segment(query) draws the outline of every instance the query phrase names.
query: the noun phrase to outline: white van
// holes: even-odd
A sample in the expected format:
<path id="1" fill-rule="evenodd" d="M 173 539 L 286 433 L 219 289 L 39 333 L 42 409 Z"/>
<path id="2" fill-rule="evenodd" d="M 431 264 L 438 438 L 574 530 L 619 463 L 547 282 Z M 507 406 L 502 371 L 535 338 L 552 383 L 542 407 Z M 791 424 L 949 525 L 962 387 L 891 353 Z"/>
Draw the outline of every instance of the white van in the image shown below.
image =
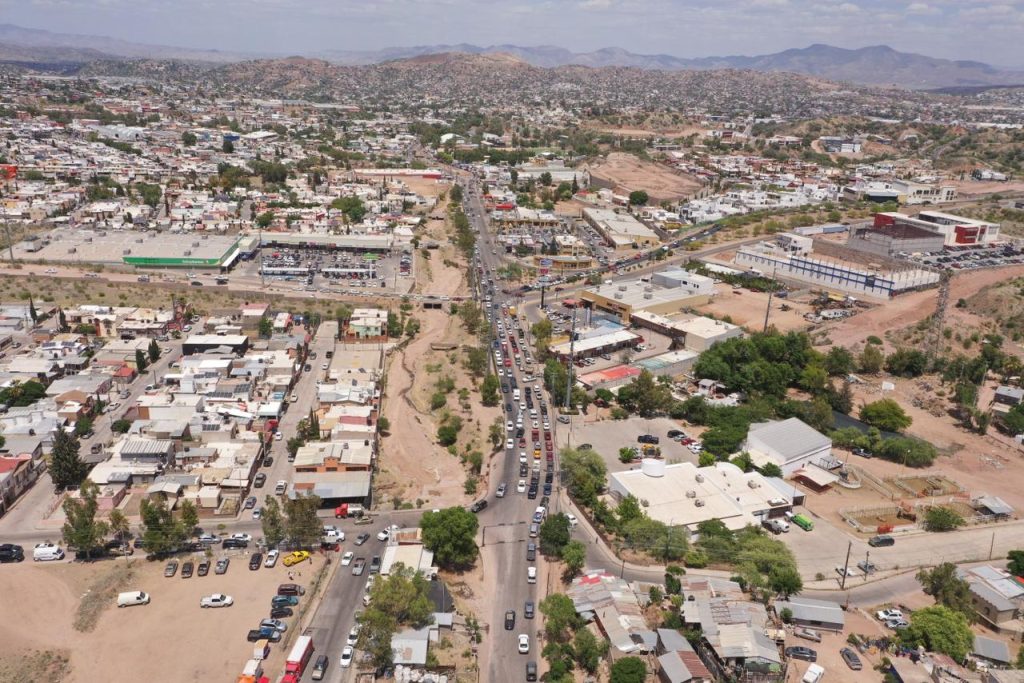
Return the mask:
<path id="1" fill-rule="evenodd" d="M 819 683 L 825 675 L 825 669 L 821 666 L 812 662 L 809 666 L 801 680 L 802 683 Z"/>
<path id="2" fill-rule="evenodd" d="M 34 561 L 55 561 L 64 559 L 65 555 L 64 551 L 60 547 L 48 542 L 44 542 L 36 545 L 33 551 L 33 557 Z"/>
<path id="3" fill-rule="evenodd" d="M 527 582 L 530 584 L 535 584 L 537 581 L 537 568 L 534 566 L 529 566 L 527 572 Z"/>
<path id="4" fill-rule="evenodd" d="M 117 601 L 117 606 L 121 608 L 129 606 L 149 604 L 150 600 L 150 596 L 146 593 L 142 591 L 131 591 L 119 593 Z"/>

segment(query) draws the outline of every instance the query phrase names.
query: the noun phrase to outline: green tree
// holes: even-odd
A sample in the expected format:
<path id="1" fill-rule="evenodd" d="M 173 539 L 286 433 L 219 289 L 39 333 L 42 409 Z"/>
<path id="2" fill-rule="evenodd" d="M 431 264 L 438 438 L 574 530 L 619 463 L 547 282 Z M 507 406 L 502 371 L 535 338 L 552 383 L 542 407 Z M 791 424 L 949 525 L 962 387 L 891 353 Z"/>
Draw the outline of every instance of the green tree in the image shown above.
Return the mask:
<path id="1" fill-rule="evenodd" d="M 462 507 L 451 507 L 435 512 L 429 511 L 423 514 L 420 524 L 424 546 L 433 552 L 439 566 L 446 569 L 463 569 L 470 566 L 475 562 L 478 551 L 475 538 L 478 528 L 478 517 Z"/>
<path id="2" fill-rule="evenodd" d="M 566 448 L 561 451 L 560 458 L 564 475 L 570 495 L 587 507 L 591 507 L 596 503 L 598 494 L 604 489 L 607 472 L 607 468 L 601 456 L 592 450 L 582 451 Z"/>
<path id="3" fill-rule="evenodd" d="M 262 229 L 268 228 L 275 220 L 275 215 L 273 211 L 266 211 L 257 215 L 255 222 L 258 227 Z"/>
<path id="4" fill-rule="evenodd" d="M 265 541 L 270 548 L 275 548 L 286 536 L 285 521 L 277 497 L 268 495 L 265 499 L 261 514 L 261 526 Z"/>
<path id="5" fill-rule="evenodd" d="M 432 622 L 433 606 L 429 596 L 430 584 L 421 572 L 412 569 L 399 562 L 394 565 L 392 570 L 386 578 L 380 577 L 371 590 L 371 605 L 373 609 L 383 612 L 392 617 L 397 625 L 418 628 L 428 625 Z"/>
<path id="6" fill-rule="evenodd" d="M 975 613 L 972 604 L 970 586 L 966 580 L 960 578 L 957 573 L 957 568 L 955 564 L 946 562 L 931 569 L 922 569 L 917 573 L 916 578 L 921 585 L 924 593 L 933 597 L 936 603 L 957 611 L 963 613 L 969 621 L 973 621 Z"/>
<path id="7" fill-rule="evenodd" d="M 552 185 L 552 177 L 550 172 L 545 171 L 540 174 L 539 178 L 539 182 L 541 185 L 546 187 Z"/>
<path id="8" fill-rule="evenodd" d="M 265 339 L 270 338 L 273 332 L 273 323 L 268 317 L 262 317 L 258 323 L 258 332 L 259 336 Z"/>
<path id="9" fill-rule="evenodd" d="M 860 372 L 868 374 L 876 374 L 882 369 L 884 361 L 884 356 L 881 351 L 876 345 L 868 344 L 860 354 L 858 360 L 858 367 Z"/>
<path id="10" fill-rule="evenodd" d="M 917 377 L 921 375 L 925 372 L 927 365 L 927 357 L 925 353 L 917 349 L 899 349 L 885 359 L 885 367 L 886 371 L 894 375 L 904 377 Z"/>
<path id="11" fill-rule="evenodd" d="M 455 183 L 449 190 L 449 197 L 451 201 L 456 204 L 460 204 L 463 200 L 463 190 L 461 186 Z"/>
<path id="12" fill-rule="evenodd" d="M 384 416 L 380 416 L 377 420 L 376 426 L 378 433 L 382 434 L 382 435 L 390 433 L 390 422 L 388 418 Z"/>
<path id="13" fill-rule="evenodd" d="M 392 637 L 398 627 L 396 620 L 390 615 L 378 609 L 371 603 L 370 607 L 363 612 L 360 618 L 360 630 L 357 642 L 357 647 L 368 655 L 373 666 L 380 669 L 391 666 L 393 661 Z"/>
<path id="14" fill-rule="evenodd" d="M 22 382 L 16 382 L 7 388 L 0 390 L 0 402 L 6 404 L 11 407 L 25 407 L 33 404 L 46 396 L 46 388 L 40 383 L 33 380 Z"/>
<path id="15" fill-rule="evenodd" d="M 543 554 L 548 557 L 560 557 L 563 550 L 570 540 L 570 526 L 568 517 L 563 513 L 558 513 L 547 517 L 541 524 L 539 533 L 540 549 Z"/>
<path id="16" fill-rule="evenodd" d="M 183 524 L 175 520 L 171 511 L 162 500 L 152 501 L 144 498 L 140 504 L 140 515 L 142 522 L 144 547 L 148 552 L 158 557 L 177 550 L 187 537 Z"/>
<path id="17" fill-rule="evenodd" d="M 52 481 L 58 490 L 77 487 L 84 479 L 89 469 L 79 456 L 80 445 L 77 436 L 70 434 L 60 428 L 55 434 L 49 468 Z"/>
<path id="18" fill-rule="evenodd" d="M 537 350 L 546 349 L 550 342 L 553 331 L 553 324 L 549 319 L 545 318 L 531 326 L 530 330 L 535 342 Z"/>
<path id="19" fill-rule="evenodd" d="M 188 535 L 192 535 L 197 527 L 199 522 L 198 511 L 195 504 L 191 501 L 186 499 L 181 502 L 179 512 L 181 524 Z"/>
<path id="20" fill-rule="evenodd" d="M 140 374 L 144 373 L 148 366 L 148 363 L 146 355 L 141 349 L 137 349 L 135 353 L 135 362 L 138 373 Z"/>
<path id="21" fill-rule="evenodd" d="M 30 298 L 29 315 L 34 325 L 38 322 L 38 313 L 34 304 L 34 299 Z"/>
<path id="22" fill-rule="evenodd" d="M 964 525 L 965 521 L 961 515 L 955 510 L 951 508 L 943 506 L 932 506 L 926 511 L 924 526 L 927 531 L 938 532 L 950 531 Z"/>
<path id="23" fill-rule="evenodd" d="M 130 527 L 128 519 L 121 509 L 117 508 L 113 508 L 108 517 L 110 531 L 114 536 L 115 539 L 122 540 L 127 540 L 130 536 Z"/>
<path id="24" fill-rule="evenodd" d="M 639 376 L 628 385 L 619 389 L 619 403 L 628 409 L 632 409 L 642 417 L 648 418 L 667 412 L 673 401 L 670 388 L 664 384 L 657 382 L 651 372 L 644 369 Z"/>
<path id="25" fill-rule="evenodd" d="M 484 406 L 494 406 L 499 404 L 500 400 L 499 388 L 500 384 L 496 375 L 488 373 L 484 378 L 481 385 L 481 399 Z"/>
<path id="26" fill-rule="evenodd" d="M 573 648 L 576 663 L 584 670 L 591 674 L 596 672 L 602 658 L 607 652 L 609 644 L 605 639 L 598 640 L 591 630 L 583 628 L 577 631 L 573 643 Z"/>
<path id="27" fill-rule="evenodd" d="M 899 642 L 904 646 L 915 648 L 922 646 L 927 650 L 946 654 L 959 662 L 963 662 L 973 646 L 974 635 L 964 614 L 941 605 L 937 605 L 914 611 L 911 616 L 909 626 L 898 633 Z"/>
<path id="28" fill-rule="evenodd" d="M 854 367 L 854 359 L 852 353 L 843 347 L 833 346 L 829 350 L 824 359 L 824 367 L 830 376 L 845 376 L 851 373 Z"/>
<path id="29" fill-rule="evenodd" d="M 610 676 L 610 683 L 645 683 L 647 671 L 644 661 L 638 657 L 628 656 L 615 661 L 611 667 Z"/>
<path id="30" fill-rule="evenodd" d="M 577 629 L 581 622 L 576 610 L 575 606 L 569 597 L 560 593 L 554 593 L 549 595 L 540 602 L 539 609 L 545 617 L 545 633 L 548 639 L 555 642 L 566 642 L 569 638 L 571 632 Z"/>
<path id="31" fill-rule="evenodd" d="M 310 548 L 318 546 L 323 531 L 321 522 L 317 515 L 321 500 L 319 496 L 313 495 L 304 495 L 289 499 L 285 499 L 284 504 L 285 528 L 288 538 L 301 547 Z"/>
<path id="32" fill-rule="evenodd" d="M 881 399 L 862 406 L 859 414 L 861 420 L 869 425 L 885 431 L 900 432 L 912 425 L 912 420 L 894 399 Z"/>
<path id="33" fill-rule="evenodd" d="M 148 352 L 149 363 L 154 363 L 160 358 L 161 354 L 161 350 L 157 342 L 154 338 L 150 343 L 147 350 Z"/>
<path id="34" fill-rule="evenodd" d="M 93 419 L 86 417 L 82 417 L 75 422 L 74 431 L 75 436 L 81 438 L 91 433 L 93 426 Z"/>
<path id="35" fill-rule="evenodd" d="M 348 222 L 355 223 L 359 223 L 365 215 L 367 210 L 361 198 L 354 196 L 347 196 L 332 200 L 331 207 L 342 212 Z"/>
<path id="36" fill-rule="evenodd" d="M 1009 572 L 1015 576 L 1024 576 L 1024 550 L 1012 550 L 1014 551 L 1009 551 L 1007 556 L 1008 564 L 1007 568 Z"/>
<path id="37" fill-rule="evenodd" d="M 578 575 L 585 565 L 586 561 L 586 547 L 582 542 L 575 540 L 571 540 L 562 548 L 561 555 L 562 560 L 565 565 L 565 578 L 570 579 Z"/>
<path id="38" fill-rule="evenodd" d="M 769 574 L 769 587 L 776 593 L 786 597 L 797 594 L 802 590 L 802 579 L 795 566 L 780 566 L 771 570 Z"/>
<path id="39" fill-rule="evenodd" d="M 182 142 L 184 146 L 189 147 L 193 146 L 197 144 L 197 138 L 195 134 L 189 131 L 185 131 L 182 135 Z"/>
<path id="40" fill-rule="evenodd" d="M 1019 404 L 1012 407 L 1001 419 L 1002 424 L 1006 431 L 1013 435 L 1024 433 L 1024 404 Z"/>
<path id="41" fill-rule="evenodd" d="M 810 364 L 805 366 L 799 377 L 798 383 L 801 388 L 812 394 L 820 394 L 825 391 L 826 387 L 830 386 L 826 369 L 822 365 Z"/>
<path id="42" fill-rule="evenodd" d="M 82 485 L 77 499 L 70 496 L 66 497 L 62 505 L 66 520 L 63 526 L 62 535 L 65 544 L 76 551 L 78 555 L 86 558 L 91 557 L 103 546 L 105 537 L 109 530 L 107 522 L 96 520 L 98 488 L 94 482 L 86 481 Z"/>
<path id="43" fill-rule="evenodd" d="M 631 494 L 622 499 L 616 509 L 616 514 L 618 521 L 619 527 L 623 528 L 635 520 L 646 518 L 646 514 L 640 505 L 636 497 Z"/>
<path id="44" fill-rule="evenodd" d="M 630 192 L 628 200 L 631 206 L 642 206 L 647 204 L 649 200 L 649 196 L 647 192 L 642 190 L 637 190 Z"/>
<path id="45" fill-rule="evenodd" d="M 228 139 L 224 139 L 222 145 L 222 152 L 226 154 L 232 154 L 235 150 L 234 144 L 232 140 Z"/>

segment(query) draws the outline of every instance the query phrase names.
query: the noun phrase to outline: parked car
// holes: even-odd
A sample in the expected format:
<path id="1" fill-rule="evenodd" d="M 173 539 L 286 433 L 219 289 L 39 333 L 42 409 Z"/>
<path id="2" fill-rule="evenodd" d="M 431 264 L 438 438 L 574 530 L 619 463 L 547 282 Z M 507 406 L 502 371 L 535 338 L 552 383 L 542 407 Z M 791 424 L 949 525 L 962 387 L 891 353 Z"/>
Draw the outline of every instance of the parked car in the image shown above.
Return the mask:
<path id="1" fill-rule="evenodd" d="M 233 605 L 233 598 L 230 596 L 218 593 L 202 597 L 200 603 L 201 608 L 212 608 L 227 607 Z"/>
<path id="2" fill-rule="evenodd" d="M 209 560 L 201 560 L 197 567 L 197 575 L 200 577 L 204 577 L 208 575 L 211 566 Z"/>
<path id="3" fill-rule="evenodd" d="M 286 566 L 292 566 L 301 562 L 307 561 L 311 554 L 307 551 L 293 551 L 284 557 L 282 563 Z"/>
<path id="4" fill-rule="evenodd" d="M 291 607 L 299 604 L 299 598 L 296 596 L 286 595 L 280 595 L 272 597 L 271 604 L 272 608 Z"/>
<path id="5" fill-rule="evenodd" d="M 259 640 L 267 640 L 271 642 L 279 642 L 281 639 L 281 633 L 271 628 L 263 628 L 251 630 L 247 633 L 247 640 L 250 642 L 255 642 Z"/>
<path id="6" fill-rule="evenodd" d="M 350 646 L 346 646 L 342 651 L 339 664 L 343 668 L 347 668 L 351 665 L 354 655 L 354 649 Z"/>
<path id="7" fill-rule="evenodd" d="M 190 561 L 187 561 L 183 563 L 181 570 L 181 578 L 185 579 L 193 577 L 194 569 L 194 563 Z"/>
<path id="8" fill-rule="evenodd" d="M 884 609 L 876 612 L 876 618 L 882 621 L 887 621 L 895 619 L 902 619 L 905 617 L 900 609 Z"/>
<path id="9" fill-rule="evenodd" d="M 276 549 L 272 549 L 267 552 L 266 558 L 263 565 L 267 568 L 271 568 L 275 566 L 280 556 L 280 552 Z"/>
<path id="10" fill-rule="evenodd" d="M 360 533 L 357 537 L 354 543 L 357 546 L 361 546 L 369 540 L 371 534 L 365 533 Z"/>
<path id="11" fill-rule="evenodd" d="M 270 612 L 270 617 L 276 619 L 286 618 L 293 616 L 293 611 L 290 607 L 284 606 L 278 607 L 273 607 Z"/>
<path id="12" fill-rule="evenodd" d="M 305 594 L 305 589 L 300 585 L 292 583 L 287 583 L 278 585 L 277 594 L 279 596 L 301 596 Z"/>
<path id="13" fill-rule="evenodd" d="M 801 638 L 815 642 L 820 643 L 822 639 L 820 632 L 813 629 L 805 628 L 798 628 L 794 630 L 794 635 L 799 638 Z"/>
<path id="14" fill-rule="evenodd" d="M 283 633 L 287 631 L 288 627 L 287 624 L 279 619 L 271 618 L 263 619 L 260 624 L 260 628 L 272 628 Z"/>
<path id="15" fill-rule="evenodd" d="M 262 564 L 263 557 L 261 553 L 258 552 L 253 554 L 250 558 L 249 565 L 249 569 L 253 571 L 259 570 Z"/>
<path id="16" fill-rule="evenodd" d="M 371 560 L 369 570 L 371 575 L 379 573 L 381 566 L 381 557 L 377 555 L 374 555 Z"/>
<path id="17" fill-rule="evenodd" d="M 216 562 L 214 571 L 216 575 L 221 575 L 225 574 L 228 570 L 230 562 L 230 558 L 222 558 Z"/>
<path id="18" fill-rule="evenodd" d="M 785 655 L 790 658 L 802 660 L 810 662 L 816 662 L 817 656 L 816 651 L 810 648 L 802 646 L 785 647 Z"/>
<path id="19" fill-rule="evenodd" d="M 165 565 L 164 576 L 168 578 L 173 577 L 177 572 L 179 566 L 177 561 L 173 560 Z"/>
<path id="20" fill-rule="evenodd" d="M 478 513 L 487 507 L 488 503 L 484 498 L 473 503 L 470 507 L 470 511 L 474 513 Z"/>
<path id="21" fill-rule="evenodd" d="M 839 652 L 845 662 L 851 670 L 858 671 L 862 669 L 863 667 L 862 663 L 858 655 L 850 648 L 844 648 Z"/>

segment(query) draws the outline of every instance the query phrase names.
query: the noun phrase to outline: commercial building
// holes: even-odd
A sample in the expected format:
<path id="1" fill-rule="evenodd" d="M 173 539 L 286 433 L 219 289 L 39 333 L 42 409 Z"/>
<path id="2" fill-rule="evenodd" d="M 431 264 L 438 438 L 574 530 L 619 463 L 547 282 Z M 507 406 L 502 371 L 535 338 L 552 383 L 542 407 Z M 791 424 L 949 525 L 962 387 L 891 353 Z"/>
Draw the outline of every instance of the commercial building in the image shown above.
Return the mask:
<path id="1" fill-rule="evenodd" d="M 879 203 L 896 202 L 901 205 L 934 204 L 954 201 L 957 196 L 956 186 L 906 180 L 892 179 L 894 180 L 861 182 L 843 188 L 842 199 L 850 201 L 867 201 Z"/>
<path id="2" fill-rule="evenodd" d="M 641 336 L 624 329 L 614 329 L 595 336 L 578 339 L 574 343 L 567 341 L 550 347 L 551 354 L 563 359 L 570 357 L 570 353 L 577 358 L 591 357 L 609 353 L 632 346 L 640 342 Z"/>
<path id="3" fill-rule="evenodd" d="M 74 263 L 88 263 L 142 267 L 203 269 L 223 270 L 230 267 L 240 254 L 239 244 L 244 238 L 203 233 L 188 233 L 127 230 L 73 230 L 58 228 L 34 241 L 30 258 L 53 262 Z"/>
<path id="4" fill-rule="evenodd" d="M 689 372 L 698 357 L 699 353 L 681 348 L 680 350 L 671 351 L 651 357 L 642 359 L 634 362 L 632 367 L 642 370 L 646 370 L 656 377 L 664 376 L 674 378 Z"/>
<path id="5" fill-rule="evenodd" d="M 183 342 L 182 354 L 186 356 L 221 349 L 226 349 L 237 355 L 243 355 L 249 347 L 249 338 L 245 335 L 217 335 L 199 334 L 190 336 Z"/>
<path id="6" fill-rule="evenodd" d="M 648 281 L 644 279 L 629 280 L 587 288 L 581 292 L 580 299 L 588 306 L 615 314 L 627 325 L 635 311 L 644 311 L 662 315 L 668 315 L 681 312 L 684 308 L 699 306 L 709 302 L 715 291 L 713 279 L 678 268 L 671 268 L 652 275 Z"/>
<path id="7" fill-rule="evenodd" d="M 846 246 L 856 250 L 888 257 L 894 257 L 902 253 L 907 254 L 942 251 L 944 244 L 944 236 L 934 231 L 903 223 L 894 223 L 886 225 L 852 228 Z"/>
<path id="8" fill-rule="evenodd" d="M 883 299 L 888 299 L 902 293 L 935 286 L 940 281 L 940 274 L 932 270 L 891 262 L 880 263 L 866 262 L 862 252 L 835 245 L 820 244 L 835 255 L 816 254 L 812 256 L 788 254 L 776 243 L 762 242 L 757 244 L 741 247 L 737 252 L 733 262 L 759 274 L 770 274 L 777 278 L 793 280 L 844 293 Z"/>
<path id="9" fill-rule="evenodd" d="M 750 424 L 747 437 L 742 449 L 748 452 L 752 460 L 757 467 L 773 464 L 779 467 L 785 476 L 789 476 L 804 467 L 830 458 L 832 443 L 830 439 L 797 418 L 789 418 L 785 420 Z"/>
<path id="10" fill-rule="evenodd" d="M 599 232 L 609 245 L 617 251 L 655 246 L 659 243 L 658 235 L 644 224 L 628 213 L 620 213 L 607 209 L 585 208 L 582 215 L 589 225 Z"/>
<path id="11" fill-rule="evenodd" d="M 942 237 L 944 246 L 948 247 L 964 245 L 986 245 L 1000 240 L 1000 225 L 986 221 L 959 216 L 936 211 L 922 211 L 916 217 L 896 212 L 883 212 L 875 215 L 873 224 L 875 228 L 896 225 L 904 225 L 916 227 Z"/>
<path id="12" fill-rule="evenodd" d="M 749 524 L 758 525 L 764 519 L 781 516 L 791 509 L 798 492 L 780 479 L 767 478 L 756 472 L 745 473 L 730 462 L 720 462 L 708 467 L 698 467 L 691 463 L 665 464 L 663 460 L 645 459 L 639 469 L 610 473 L 609 489 L 613 496 L 622 499 L 631 495 L 638 500 L 648 516 L 671 526 L 685 527 L 693 533 L 700 522 L 718 518 L 730 529 L 741 529 Z"/>

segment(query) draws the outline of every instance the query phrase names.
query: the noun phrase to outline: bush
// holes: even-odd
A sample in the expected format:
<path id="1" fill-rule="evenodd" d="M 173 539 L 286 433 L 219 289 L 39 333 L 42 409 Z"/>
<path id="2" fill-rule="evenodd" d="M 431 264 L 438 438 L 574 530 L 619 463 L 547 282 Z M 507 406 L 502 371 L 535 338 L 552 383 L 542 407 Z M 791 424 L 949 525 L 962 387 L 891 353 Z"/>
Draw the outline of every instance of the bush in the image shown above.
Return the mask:
<path id="1" fill-rule="evenodd" d="M 860 409 L 860 419 L 869 425 L 885 431 L 901 432 L 912 424 L 912 420 L 894 399 L 882 399 L 865 405 Z"/>
<path id="2" fill-rule="evenodd" d="M 925 522 L 924 526 L 927 531 L 940 532 L 951 531 L 965 524 L 965 520 L 959 513 L 952 509 L 944 506 L 935 506 L 928 509 L 925 515 Z"/>

